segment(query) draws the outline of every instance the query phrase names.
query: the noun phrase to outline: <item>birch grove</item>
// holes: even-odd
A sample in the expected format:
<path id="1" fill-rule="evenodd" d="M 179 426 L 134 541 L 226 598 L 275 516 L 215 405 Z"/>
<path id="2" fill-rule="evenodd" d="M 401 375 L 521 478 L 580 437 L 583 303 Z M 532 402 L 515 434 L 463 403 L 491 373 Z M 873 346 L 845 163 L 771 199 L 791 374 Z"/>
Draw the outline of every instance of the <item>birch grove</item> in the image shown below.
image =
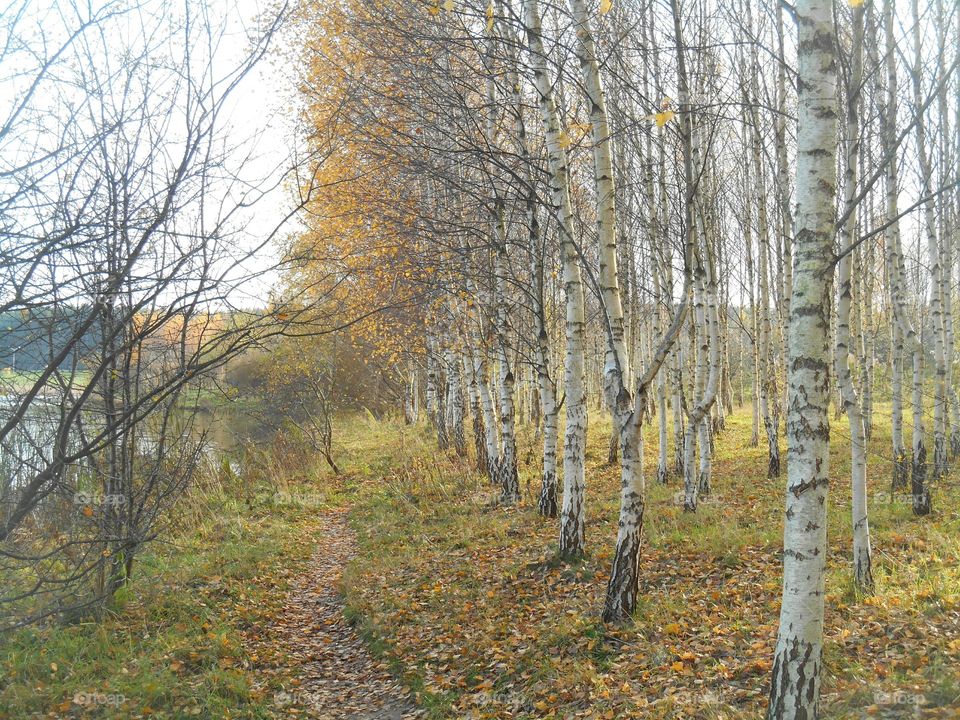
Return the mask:
<path id="1" fill-rule="evenodd" d="M 687 514 L 723 499 L 724 479 L 712 471 L 734 417 L 745 414 L 754 446 L 763 446 L 768 481 L 757 492 L 776 493 L 784 469 L 783 598 L 769 693 L 769 718 L 817 718 L 821 671 L 830 445 L 836 434 L 850 440 L 850 480 L 833 490 L 849 502 L 850 547 L 843 548 L 859 598 L 875 588 L 869 513 L 879 487 L 899 498 L 909 489 L 910 513 L 925 517 L 960 448 L 953 307 L 960 206 L 955 160 L 960 154 L 955 10 L 946 3 L 901 5 L 885 0 L 708 3 L 601 0 L 428 0 L 363 7 L 318 3 L 313 12 L 324 20 L 308 43 L 318 62 L 337 74 L 351 100 L 324 115 L 356 138 L 358 173 L 390 166 L 405 208 L 390 225 L 415 260 L 404 271 L 421 287 L 419 324 L 426 341 L 404 354 L 405 413 L 413 423 L 421 403 L 441 447 L 464 456 L 497 488 L 491 505 L 537 508 L 538 522 L 551 523 L 558 559 L 575 563 L 600 543 L 612 548 L 602 620 L 628 624 L 638 610 L 647 473 L 672 488 Z M 610 459 L 620 462 L 616 537 L 589 537 L 588 421 L 609 423 Z M 879 422 L 892 426 L 890 448 L 872 438 Z M 536 459 L 523 460 L 525 438 L 535 439 Z M 658 444 L 645 461 L 645 436 Z M 341 42 L 327 46 L 334 28 Z"/>

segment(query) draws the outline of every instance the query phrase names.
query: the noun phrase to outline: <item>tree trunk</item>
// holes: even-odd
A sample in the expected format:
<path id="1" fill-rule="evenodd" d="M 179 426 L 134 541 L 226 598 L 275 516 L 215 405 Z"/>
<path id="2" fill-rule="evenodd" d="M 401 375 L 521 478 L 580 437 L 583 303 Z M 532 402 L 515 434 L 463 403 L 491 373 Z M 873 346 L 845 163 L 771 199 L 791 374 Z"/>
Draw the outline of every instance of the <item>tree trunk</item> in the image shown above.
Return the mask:
<path id="1" fill-rule="evenodd" d="M 448 347 L 445 351 L 445 362 L 447 369 L 447 390 L 446 413 L 447 435 L 453 439 L 453 445 L 457 455 L 462 457 L 466 455 L 466 446 L 464 424 L 464 404 L 461 375 L 461 358 L 459 353 Z"/>
<path id="2" fill-rule="evenodd" d="M 887 166 L 887 184 L 886 188 L 888 221 L 892 221 L 889 231 L 888 258 L 887 263 L 893 313 L 900 332 L 900 338 L 911 353 L 913 372 L 912 407 L 913 424 L 912 441 L 911 486 L 914 513 L 921 516 L 930 512 L 930 497 L 926 482 L 926 450 L 924 440 L 924 422 L 922 400 L 922 347 L 910 319 L 906 301 L 905 273 L 898 221 L 892 220 L 898 216 L 898 192 L 897 164 L 891 161 Z M 895 59 L 896 49 L 894 37 L 892 0 L 887 0 L 884 6 L 884 17 L 887 48 L 887 97 L 883 115 L 883 133 L 885 152 L 888 156 L 895 157 L 897 141 L 896 134 L 896 96 L 897 88 Z"/>
<path id="3" fill-rule="evenodd" d="M 691 287 L 693 198 L 695 191 L 690 145 L 691 113 L 682 90 L 680 112 L 682 127 L 687 139 L 684 145 L 684 172 L 686 189 L 685 208 L 687 224 L 685 237 L 683 301 L 643 373 L 639 378 L 633 396 L 622 382 L 616 390 L 615 419 L 621 434 L 621 493 L 617 540 L 602 615 L 604 622 L 621 623 L 628 621 L 635 610 L 639 584 L 639 566 L 645 496 L 645 479 L 643 473 L 643 450 L 642 427 L 649 386 L 662 366 L 683 326 Z M 578 44 L 585 84 L 599 87 L 599 73 L 584 4 L 579 0 L 570 0 L 577 28 Z M 608 328 L 608 345 L 613 346 L 614 336 Z M 680 23 L 674 3 L 675 26 Z"/>
<path id="4" fill-rule="evenodd" d="M 751 93 L 750 110 L 753 130 L 752 159 L 755 192 L 754 197 L 758 212 L 758 227 L 757 252 L 759 257 L 760 307 L 760 366 L 759 371 L 760 411 L 768 442 L 768 478 L 778 477 L 780 473 L 780 462 L 778 438 L 777 408 L 771 407 L 777 403 L 777 395 L 773 378 L 776 366 L 773 356 L 771 335 L 770 284 L 769 251 L 769 225 L 762 156 L 762 138 L 760 134 L 760 122 L 756 104 L 759 100 L 759 92 L 756 77 L 760 71 L 756 48 L 754 44 L 751 48 L 751 63 L 753 70 L 750 83 Z M 749 2 L 746 2 L 748 27 L 753 28 Z"/>
<path id="5" fill-rule="evenodd" d="M 933 480 L 943 479 L 947 472 L 947 375 L 945 345 L 945 329 L 942 305 L 943 285 L 942 258 L 938 240 L 936 202 L 932 194 L 932 169 L 929 155 L 926 124 L 922 118 L 915 125 L 916 141 L 921 177 L 922 195 L 927 198 L 923 205 L 928 254 L 928 268 L 930 275 L 930 315 L 932 327 L 935 369 L 934 392 L 934 445 Z M 923 95 L 921 83 L 923 68 L 919 12 L 917 0 L 913 0 L 911 4 L 913 18 L 914 64 L 912 75 L 914 103 L 917 108 L 922 107 Z M 947 122 L 949 113 L 942 117 Z"/>
<path id="6" fill-rule="evenodd" d="M 553 96 L 553 85 L 547 70 L 547 56 L 543 45 L 538 0 L 524 0 L 523 4 L 530 60 L 538 96 L 540 113 L 544 129 L 550 170 L 550 184 L 553 209 L 557 216 L 561 242 L 562 275 L 565 297 L 566 344 L 564 362 L 564 382 L 566 413 L 563 468 L 564 472 L 559 543 L 559 555 L 569 558 L 578 557 L 584 553 L 585 506 L 584 501 L 584 458 L 588 417 L 585 391 L 584 360 L 585 319 L 584 296 L 574 232 L 574 219 L 570 196 L 567 157 L 561 141 L 559 118 Z"/>
<path id="7" fill-rule="evenodd" d="M 835 214 L 837 117 L 835 38 L 832 3 L 825 0 L 798 0 L 795 6 L 798 19 L 798 54 L 797 207 L 793 281 L 789 330 L 787 440 L 789 445 L 784 536 L 784 578 L 779 631 L 772 671 L 767 718 L 771 720 L 815 720 L 819 715 L 819 697 L 822 657 L 827 508 L 829 477 L 829 318 Z"/>
<path id="8" fill-rule="evenodd" d="M 838 267 L 839 297 L 837 307 L 837 330 L 835 360 L 835 368 L 849 425 L 851 444 L 853 559 L 854 582 L 859 591 L 868 592 L 873 589 L 872 566 L 867 507 L 866 476 L 867 472 L 866 435 L 860 403 L 852 374 L 855 359 L 851 351 L 852 266 L 856 225 L 855 201 L 860 140 L 859 113 L 863 67 L 864 10 L 863 5 L 852 8 L 853 35 L 850 70 L 847 92 L 846 139 L 844 186 L 844 208 L 847 219 L 841 230 L 841 257 Z"/>

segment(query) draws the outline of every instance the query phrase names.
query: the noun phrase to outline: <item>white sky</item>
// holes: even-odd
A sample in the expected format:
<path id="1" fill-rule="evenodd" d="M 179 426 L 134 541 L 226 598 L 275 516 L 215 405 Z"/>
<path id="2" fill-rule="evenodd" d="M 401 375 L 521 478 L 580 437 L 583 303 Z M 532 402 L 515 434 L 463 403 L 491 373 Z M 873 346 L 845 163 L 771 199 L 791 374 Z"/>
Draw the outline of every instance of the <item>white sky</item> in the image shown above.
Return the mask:
<path id="1" fill-rule="evenodd" d="M 106 78 L 123 60 L 124 47 L 138 50 L 147 42 L 157 53 L 160 80 L 169 84 L 152 88 L 150 98 L 156 97 L 156 111 L 164 107 L 175 73 L 162 70 L 164 53 L 184 53 L 182 42 L 169 44 L 164 40 L 166 29 L 173 30 L 182 20 L 186 1 L 191 6 L 193 36 L 204 45 L 203 20 L 214 30 L 213 75 L 219 78 L 229 75 L 249 53 L 260 26 L 256 19 L 271 5 L 263 0 L 129 0 L 120 6 L 136 5 L 140 8 L 104 25 L 105 36 L 99 36 L 97 27 L 78 38 L 64 56 L 32 97 L 28 112 L 20 114 L 10 133 L 0 137 L 0 170 L 20 166 L 50 148 L 61 147 L 60 133 L 71 126 L 83 128 L 90 120 L 78 117 L 69 120 L 71 108 L 82 106 L 82 90 L 72 91 L 73 78 L 83 70 L 85 53 L 93 56 L 94 78 Z M 233 149 L 226 164 L 242 178 L 245 188 L 274 186 L 290 166 L 296 142 L 293 111 L 295 96 L 292 74 L 283 72 L 283 66 L 270 53 L 239 84 L 221 107 L 215 141 Z M 9 120 L 38 73 L 39 63 L 61 45 L 82 19 L 116 4 L 114 0 L 95 0 L 89 7 L 84 0 L 0 0 L 0 128 Z M 234 238 L 241 253 L 262 244 L 292 207 L 286 187 L 279 187 L 236 219 L 246 230 Z M 253 281 L 242 284 L 232 300 L 245 308 L 264 304 L 277 275 L 263 272 L 277 263 L 275 242 L 245 264 L 250 272 L 261 274 Z M 191 73 L 201 80 L 208 51 L 199 45 L 191 48 Z M 226 182 L 210 188 L 210 208 L 227 194 Z M 15 190 L 18 176 L 10 176 L 6 189 L 0 182 L 0 195 Z M 31 218 L 17 214 L 6 219 L 43 223 L 42 213 Z M 55 184 L 62 173 L 54 173 L 46 180 Z M 233 275 L 239 279 L 245 274 L 241 269 Z M 183 91 L 169 97 L 187 97 Z M 170 57 L 175 66 L 182 58 Z"/>
<path id="2" fill-rule="evenodd" d="M 249 145 L 254 153 L 243 171 L 262 178 L 276 177 L 277 169 L 290 166 L 293 151 L 299 141 L 294 124 L 295 115 L 291 111 L 296 99 L 296 89 L 292 73 L 285 71 L 275 55 L 271 54 L 258 64 L 235 91 L 227 106 L 230 137 L 235 142 Z M 272 5 L 262 0 L 230 0 L 210 4 L 226 8 L 223 16 L 228 24 L 222 51 L 227 66 L 240 62 L 249 48 L 249 38 L 257 29 L 256 18 Z M 263 200 L 250 215 L 248 229 L 251 244 L 258 243 L 272 232 L 292 207 L 286 189 L 282 188 Z M 252 305 L 261 305 L 266 301 L 270 288 L 278 279 L 275 273 L 268 273 L 244 286 L 244 292 Z M 256 270 L 275 265 L 278 259 L 275 245 L 255 259 Z"/>

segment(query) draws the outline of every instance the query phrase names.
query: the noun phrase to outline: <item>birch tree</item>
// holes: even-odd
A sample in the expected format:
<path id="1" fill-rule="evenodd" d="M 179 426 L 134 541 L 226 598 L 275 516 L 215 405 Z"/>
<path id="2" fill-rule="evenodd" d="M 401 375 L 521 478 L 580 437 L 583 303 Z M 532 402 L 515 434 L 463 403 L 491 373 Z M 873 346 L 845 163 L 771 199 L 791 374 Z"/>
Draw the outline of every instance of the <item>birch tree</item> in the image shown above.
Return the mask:
<path id="1" fill-rule="evenodd" d="M 584 459 L 588 414 L 585 391 L 584 341 L 585 335 L 584 296 L 574 232 L 573 213 L 570 195 L 568 159 L 561 137 L 561 128 L 547 65 L 547 56 L 544 48 L 538 0 L 524 0 L 523 5 L 530 64 L 533 74 L 548 154 L 551 199 L 559 230 L 563 288 L 565 297 L 565 326 L 564 387 L 566 411 L 563 464 L 563 490 L 559 539 L 559 555 L 569 558 L 582 556 L 584 550 L 585 508 L 584 501 Z"/>
<path id="2" fill-rule="evenodd" d="M 890 224 L 886 252 L 887 275 L 890 288 L 892 310 L 897 327 L 894 338 L 896 345 L 909 350 L 912 361 L 912 460 L 910 468 L 910 478 L 914 514 L 923 515 L 930 513 L 930 497 L 926 482 L 927 467 L 923 408 L 922 369 L 922 347 L 911 321 L 907 301 L 899 222 L 899 184 L 896 163 L 891 161 L 886 164 L 886 216 Z M 895 158 L 898 142 L 896 121 L 897 101 L 896 45 L 894 39 L 894 16 L 892 0 L 887 0 L 884 5 L 884 20 L 886 44 L 887 97 L 883 113 L 883 129 L 884 149 L 888 158 Z M 894 487 L 905 481 L 895 471 Z M 898 389 L 894 378 L 894 393 Z M 895 460 L 905 456 L 895 454 Z M 895 444 L 897 439 L 895 427 Z"/>
<path id="3" fill-rule="evenodd" d="M 852 374 L 855 362 L 851 349 L 852 270 L 854 257 L 853 248 L 856 220 L 854 201 L 857 183 L 858 160 L 860 151 L 860 110 L 863 75 L 864 7 L 860 5 L 852 8 L 853 33 L 849 75 L 846 92 L 846 120 L 843 189 L 843 198 L 846 220 L 840 231 L 840 258 L 838 266 L 838 290 L 835 368 L 849 425 L 851 442 L 852 519 L 853 539 L 853 573 L 856 587 L 862 591 L 870 591 L 873 585 L 870 540 L 867 512 L 867 442 L 863 414 Z"/>
<path id="4" fill-rule="evenodd" d="M 797 720 L 818 718 L 822 663 L 827 509 L 829 481 L 829 350 L 831 263 L 835 226 L 837 111 L 837 74 L 833 6 L 825 0 L 801 0 L 795 4 L 798 29 L 798 106 L 796 192 L 797 204 L 791 313 L 789 322 L 786 510 L 784 519 L 783 590 L 779 629 L 773 663 L 767 714 L 768 720 Z"/>

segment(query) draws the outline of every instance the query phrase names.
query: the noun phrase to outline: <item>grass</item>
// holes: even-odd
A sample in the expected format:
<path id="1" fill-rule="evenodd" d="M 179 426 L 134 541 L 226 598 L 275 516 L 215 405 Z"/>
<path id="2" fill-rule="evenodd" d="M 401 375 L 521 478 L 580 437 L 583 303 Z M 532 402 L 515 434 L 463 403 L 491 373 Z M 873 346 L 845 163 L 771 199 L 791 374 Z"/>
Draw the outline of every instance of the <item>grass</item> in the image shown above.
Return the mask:
<path id="1" fill-rule="evenodd" d="M 588 459 L 587 557 L 571 566 L 555 557 L 556 523 L 536 516 L 537 454 L 531 436 L 523 436 L 520 457 L 534 459 L 520 468 L 525 497 L 517 508 L 495 507 L 495 492 L 460 459 L 439 453 L 394 469 L 355 508 L 354 521 L 363 549 L 346 576 L 348 601 L 365 626 L 404 661 L 406 679 L 435 717 L 544 718 L 588 717 L 697 718 L 757 717 L 762 714 L 779 611 L 783 481 L 766 479 L 765 447 L 750 447 L 749 411 L 732 416 L 716 442 L 713 496 L 692 515 L 676 503 L 677 478 L 662 487 L 649 482 L 639 608 L 631 628 L 605 628 L 598 623 L 616 533 L 618 468 L 603 465 L 610 422 L 591 418 Z M 877 592 L 872 598 L 856 598 L 850 579 L 849 444 L 844 442 L 845 420 L 835 421 L 831 477 L 835 478 L 830 508 L 824 704 L 827 718 L 901 717 L 922 700 L 925 717 L 953 717 L 960 705 L 960 522 L 956 476 L 934 487 L 934 517 L 913 518 L 910 506 L 889 498 L 889 429 L 877 426 L 871 445 L 871 519 Z M 656 449 L 655 426 L 646 432 L 646 475 L 653 478 Z"/>
<path id="2" fill-rule="evenodd" d="M 337 458 L 347 470 L 333 479 L 318 460 L 285 443 L 249 451 L 239 479 L 224 468 L 183 502 L 167 531 L 168 544 L 157 544 L 144 556 L 121 611 L 102 622 L 28 629 L 0 639 L 0 718 L 286 718 L 295 709 L 276 704 L 277 693 L 298 687 L 299 667 L 276 646 L 268 627 L 281 619 L 284 591 L 314 551 L 313 522 L 326 508 L 349 506 L 361 549 L 343 575 L 348 615 L 374 652 L 405 680 L 432 718 L 741 718 L 761 715 L 779 609 L 783 481 L 765 479 L 765 449 L 749 447 L 750 416 L 738 412 L 717 439 L 712 500 L 690 515 L 676 503 L 677 478 L 662 487 L 649 482 L 639 606 L 632 627 L 607 628 L 598 621 L 616 533 L 618 469 L 603 465 L 609 421 L 591 417 L 587 499 L 587 557 L 571 565 L 555 557 L 556 523 L 536 516 L 537 447 L 527 431 L 520 438 L 522 503 L 513 509 L 496 506 L 494 490 L 463 459 L 438 451 L 427 429 L 360 415 L 337 425 Z M 916 706 L 928 717 L 953 717 L 960 704 L 960 521 L 956 477 L 934 488 L 934 517 L 917 520 L 908 505 L 888 502 L 888 432 L 879 422 L 871 446 L 871 513 L 877 593 L 858 599 L 849 580 L 849 460 L 842 420 L 834 423 L 824 689 L 825 718 L 911 717 Z M 656 451 L 655 427 L 646 434 L 646 472 L 651 479 Z"/>
<path id="3" fill-rule="evenodd" d="M 272 610 L 272 589 L 256 581 L 266 575 L 276 577 L 279 559 L 287 558 L 292 568 L 308 554 L 297 543 L 299 518 L 289 513 L 251 512 L 238 494 L 207 496 L 203 521 L 191 530 L 178 532 L 169 545 L 155 545 L 141 560 L 135 583 L 124 592 L 128 599 L 120 610 L 100 623 L 90 622 L 26 629 L 3 638 L 0 661 L 5 680 L 0 693 L 0 717 L 222 717 L 269 718 L 267 698 L 256 691 L 256 679 L 246 672 L 247 658 L 242 639 L 242 628 Z"/>
<path id="4" fill-rule="evenodd" d="M 272 447 L 247 449 L 240 478 L 224 465 L 193 490 L 173 512 L 162 543 L 153 544 L 138 562 L 134 584 L 125 590 L 120 609 L 101 621 L 29 628 L 0 637 L 0 718 L 14 720 L 29 718 L 284 718 L 292 708 L 277 703 L 277 694 L 297 687 L 296 663 L 272 646 L 264 630 L 282 614 L 282 599 L 290 580 L 305 566 L 315 548 L 311 522 L 327 508 L 345 504 L 372 476 L 373 469 L 392 462 L 408 439 L 391 430 L 389 436 L 367 417 L 350 420 L 339 449 L 348 473 L 339 481 L 328 477 L 311 455 L 280 442 Z M 376 432 L 384 434 L 376 441 L 381 453 L 376 459 L 366 457 Z"/>

